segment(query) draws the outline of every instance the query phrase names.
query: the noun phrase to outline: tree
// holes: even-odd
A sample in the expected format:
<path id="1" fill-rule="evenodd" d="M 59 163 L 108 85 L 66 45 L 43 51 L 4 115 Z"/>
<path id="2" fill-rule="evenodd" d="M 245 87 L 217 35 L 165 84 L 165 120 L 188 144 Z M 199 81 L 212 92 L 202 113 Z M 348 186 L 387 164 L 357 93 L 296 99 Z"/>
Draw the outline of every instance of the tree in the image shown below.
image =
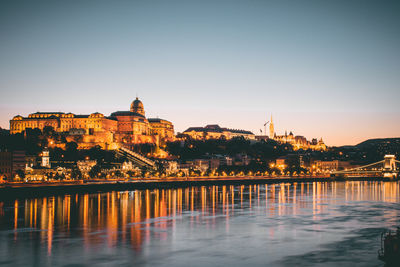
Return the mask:
<path id="1" fill-rule="evenodd" d="M 104 157 L 103 152 L 104 152 L 99 145 L 97 145 L 91 148 L 87 151 L 88 156 L 92 159 L 96 159 L 98 162 L 102 160 Z"/>
<path id="2" fill-rule="evenodd" d="M 75 161 L 78 160 L 79 156 L 79 154 L 77 148 L 78 147 L 77 143 L 73 142 L 69 142 L 66 144 L 66 148 L 65 155 L 67 159 Z"/>
<path id="3" fill-rule="evenodd" d="M 43 135 L 47 137 L 53 137 L 55 135 L 55 131 L 53 127 L 51 126 L 45 126 L 43 129 Z"/>
<path id="4" fill-rule="evenodd" d="M 16 172 L 16 176 L 17 174 L 19 178 L 23 180 L 25 178 L 25 174 L 23 170 L 17 170 Z"/>
<path id="5" fill-rule="evenodd" d="M 129 177 L 133 177 L 136 176 L 136 173 L 133 171 L 129 170 L 128 172 L 127 170 L 127 174 Z"/>
<path id="6" fill-rule="evenodd" d="M 76 142 L 68 142 L 66 145 L 66 151 L 76 151 L 78 146 Z"/>
<path id="7" fill-rule="evenodd" d="M 157 171 L 161 174 L 166 174 L 166 170 L 164 164 L 162 162 L 158 161 L 156 161 L 156 167 Z"/>
<path id="8" fill-rule="evenodd" d="M 65 175 L 63 174 L 64 173 L 60 174 L 57 172 L 56 172 L 53 178 L 55 180 L 64 180 L 65 179 Z"/>
<path id="9" fill-rule="evenodd" d="M 90 174 L 88 175 L 92 178 L 96 178 L 99 174 L 101 171 L 101 169 L 99 165 L 97 163 L 96 165 L 92 167 L 88 174 Z"/>
<path id="10" fill-rule="evenodd" d="M 148 171 L 148 167 L 146 166 L 142 166 L 141 168 L 140 166 L 141 174 L 140 173 L 141 177 L 144 177 L 147 171 Z"/>
<path id="11" fill-rule="evenodd" d="M 82 174 L 81 171 L 77 168 L 73 168 L 71 172 L 71 179 L 77 180 L 82 178 Z"/>

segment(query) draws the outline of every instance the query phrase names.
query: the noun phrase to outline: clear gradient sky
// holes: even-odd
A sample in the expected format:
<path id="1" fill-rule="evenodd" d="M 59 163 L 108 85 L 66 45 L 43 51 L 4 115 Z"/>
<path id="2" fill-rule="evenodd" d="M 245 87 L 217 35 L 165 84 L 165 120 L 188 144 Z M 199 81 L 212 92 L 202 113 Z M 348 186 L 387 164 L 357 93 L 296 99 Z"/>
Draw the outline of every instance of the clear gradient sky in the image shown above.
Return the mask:
<path id="1" fill-rule="evenodd" d="M 107 115 L 116 110 L 127 110 L 137 93 L 144 104 L 147 116 L 164 118 L 173 122 L 177 131 L 182 131 L 191 126 L 201 126 L 218 123 L 222 126 L 250 130 L 257 134 L 272 112 L 278 135 L 287 130 L 309 138 L 322 136 L 328 145 L 355 144 L 369 138 L 400 137 L 400 1 L 336 0 L 328 1 L 257 1 L 253 0 L 231 1 L 216 0 L 180 1 L 36 1 L 0 0 L 0 127 L 9 129 L 9 119 L 18 114 L 25 116 L 35 111 L 59 111 L 87 114 L 97 111 Z"/>

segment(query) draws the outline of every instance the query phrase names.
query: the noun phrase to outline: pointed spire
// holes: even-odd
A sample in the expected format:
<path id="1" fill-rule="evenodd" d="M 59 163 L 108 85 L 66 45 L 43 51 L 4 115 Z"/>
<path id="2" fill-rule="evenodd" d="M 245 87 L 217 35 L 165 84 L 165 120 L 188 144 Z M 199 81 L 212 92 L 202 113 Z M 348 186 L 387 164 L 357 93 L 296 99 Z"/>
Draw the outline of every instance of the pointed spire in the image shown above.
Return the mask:
<path id="1" fill-rule="evenodd" d="M 272 114 L 271 112 L 271 117 L 269 129 L 270 131 L 269 137 L 272 139 L 276 138 L 275 137 L 274 125 L 273 120 Z"/>

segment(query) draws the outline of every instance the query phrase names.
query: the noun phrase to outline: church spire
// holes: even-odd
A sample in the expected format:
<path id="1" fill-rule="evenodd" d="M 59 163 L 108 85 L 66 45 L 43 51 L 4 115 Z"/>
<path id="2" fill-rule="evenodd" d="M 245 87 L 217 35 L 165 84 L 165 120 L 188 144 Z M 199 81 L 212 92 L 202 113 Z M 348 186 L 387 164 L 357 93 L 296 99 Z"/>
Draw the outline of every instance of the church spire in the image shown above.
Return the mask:
<path id="1" fill-rule="evenodd" d="M 274 127 L 273 118 L 271 113 L 271 117 L 269 129 L 270 134 L 269 132 L 269 137 L 270 139 L 274 139 L 275 134 Z"/>

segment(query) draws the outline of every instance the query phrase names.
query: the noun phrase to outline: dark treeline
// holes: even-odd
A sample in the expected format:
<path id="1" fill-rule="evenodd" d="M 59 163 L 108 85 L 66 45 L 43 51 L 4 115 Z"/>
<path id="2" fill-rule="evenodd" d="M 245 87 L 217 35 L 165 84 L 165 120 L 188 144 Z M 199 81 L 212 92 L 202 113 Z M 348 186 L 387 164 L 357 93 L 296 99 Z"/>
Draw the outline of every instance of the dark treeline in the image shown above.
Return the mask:
<path id="1" fill-rule="evenodd" d="M 280 144 L 274 141 L 260 142 L 256 142 L 244 139 L 245 138 L 236 138 L 228 140 L 221 139 L 202 141 L 196 140 L 192 140 L 172 142 L 167 144 L 167 149 L 170 154 L 182 160 L 192 160 L 197 158 L 201 158 L 206 156 L 219 155 L 234 157 L 239 154 L 245 154 L 254 159 L 257 159 L 261 161 L 265 161 L 274 159 L 294 151 L 290 144 Z"/>

